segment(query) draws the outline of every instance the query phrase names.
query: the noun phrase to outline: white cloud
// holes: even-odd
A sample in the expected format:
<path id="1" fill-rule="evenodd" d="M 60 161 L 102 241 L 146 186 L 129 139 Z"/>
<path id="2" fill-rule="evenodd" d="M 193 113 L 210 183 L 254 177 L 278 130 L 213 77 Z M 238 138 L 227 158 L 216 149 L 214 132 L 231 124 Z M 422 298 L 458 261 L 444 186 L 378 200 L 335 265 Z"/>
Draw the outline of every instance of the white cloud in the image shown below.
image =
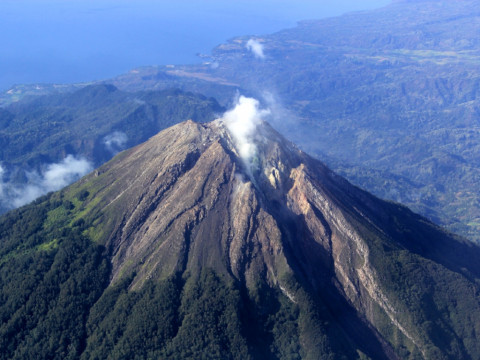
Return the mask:
<path id="1" fill-rule="evenodd" d="M 87 160 L 83 158 L 77 158 L 72 155 L 69 155 L 59 163 L 49 164 L 42 173 L 34 172 L 27 173 L 28 180 L 28 184 L 17 184 L 10 182 L 3 182 L 3 175 L 6 171 L 0 165 L 0 201 L 5 208 L 15 208 L 27 204 L 42 195 L 52 191 L 56 191 L 72 183 L 84 175 L 93 170 L 92 164 Z"/>
<path id="2" fill-rule="evenodd" d="M 87 160 L 83 158 L 76 158 L 72 155 L 68 155 L 62 162 L 54 164 L 48 165 L 46 170 L 43 175 L 42 183 L 42 187 L 48 191 L 56 191 L 70 184 L 93 169 L 92 164 Z"/>
<path id="3" fill-rule="evenodd" d="M 108 135 L 107 135 L 103 138 L 103 142 L 107 150 L 113 154 L 114 155 L 123 150 L 124 150 L 126 144 L 128 140 L 128 138 L 126 134 L 122 132 L 118 131 L 116 131 L 112 133 Z"/>
<path id="4" fill-rule="evenodd" d="M 252 159 L 256 151 L 255 139 L 256 127 L 262 122 L 263 118 L 270 114 L 269 109 L 260 109 L 259 103 L 256 99 L 240 96 L 234 108 L 226 112 L 221 119 L 227 127 L 233 138 L 237 151 L 244 162 L 247 166 L 247 171 L 251 171 Z"/>
<path id="5" fill-rule="evenodd" d="M 255 56 L 257 58 L 261 59 L 265 59 L 264 48 L 262 44 L 257 40 L 253 39 L 249 39 L 247 43 L 246 44 L 246 48 L 252 52 Z"/>

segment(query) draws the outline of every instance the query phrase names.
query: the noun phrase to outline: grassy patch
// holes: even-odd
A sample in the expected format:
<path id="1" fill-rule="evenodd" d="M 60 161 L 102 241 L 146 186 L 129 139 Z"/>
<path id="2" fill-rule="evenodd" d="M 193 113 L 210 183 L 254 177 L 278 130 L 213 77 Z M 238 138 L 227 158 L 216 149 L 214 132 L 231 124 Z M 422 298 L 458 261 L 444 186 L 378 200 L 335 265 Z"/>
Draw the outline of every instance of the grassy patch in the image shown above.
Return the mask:
<path id="1" fill-rule="evenodd" d="M 37 250 L 42 251 L 49 251 L 58 248 L 59 243 L 58 239 L 54 239 L 46 243 L 40 244 L 37 248 Z"/>

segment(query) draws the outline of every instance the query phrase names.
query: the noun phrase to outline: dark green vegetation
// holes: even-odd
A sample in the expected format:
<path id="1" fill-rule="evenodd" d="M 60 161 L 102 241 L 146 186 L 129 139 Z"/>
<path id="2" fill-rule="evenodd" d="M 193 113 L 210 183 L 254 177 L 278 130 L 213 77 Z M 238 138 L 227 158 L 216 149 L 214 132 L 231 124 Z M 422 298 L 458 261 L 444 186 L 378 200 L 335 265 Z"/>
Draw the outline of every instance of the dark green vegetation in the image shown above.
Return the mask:
<path id="1" fill-rule="evenodd" d="M 270 289 L 255 290 L 255 300 L 244 299 L 238 284 L 207 269 L 198 274 L 176 274 L 164 280 L 148 280 L 139 291 L 128 291 L 132 278 L 127 276 L 115 285 L 108 287 L 110 275 L 109 255 L 104 247 L 93 242 L 81 233 L 86 223 L 72 220 L 81 208 L 79 194 L 71 201 L 62 193 L 41 197 L 35 203 L 8 213 L 0 218 L 0 320 L 0 359 L 145 359 L 158 358 L 181 359 L 199 359 L 300 358 L 301 352 L 298 337 L 299 310 L 280 294 Z M 258 305 L 257 314 L 247 314 Z M 261 342 L 253 335 L 262 335 Z M 308 321 L 311 314 L 304 314 Z"/>
<path id="2" fill-rule="evenodd" d="M 0 358 L 5 359 L 51 358 L 62 359 L 75 359 L 82 352 L 87 334 L 85 325 L 90 309 L 98 299 L 107 285 L 110 266 L 103 247 L 93 243 L 82 235 L 77 227 L 61 227 L 49 218 L 49 213 L 58 209 L 67 211 L 61 201 L 56 201 L 52 198 L 42 198 L 37 204 L 10 213 L 0 219 L 0 233 L 1 242 L 0 253 L 0 284 L 1 288 L 0 303 Z"/>
<path id="3" fill-rule="evenodd" d="M 145 359 L 155 357 L 181 358 L 248 359 L 248 348 L 241 334 L 241 323 L 239 318 L 240 296 L 232 284 L 206 271 L 198 278 L 185 275 L 185 279 L 175 276 L 164 281 L 150 281 L 139 291 L 128 292 L 129 278 L 107 289 L 110 273 L 108 255 L 103 247 L 94 243 L 81 234 L 81 223 L 65 225 L 65 221 L 75 212 L 75 206 L 59 194 L 41 198 L 32 205 L 11 212 L 0 219 L 1 250 L 0 257 L 0 359 L 75 359 L 81 357 L 87 359 Z M 272 322 L 282 327 L 282 321 Z"/>
<path id="4" fill-rule="evenodd" d="M 480 358 L 480 248 L 446 232 L 402 206 L 377 199 L 331 173 L 323 164 L 298 151 L 266 125 L 257 131 L 265 137 L 257 152 L 261 168 L 256 175 L 256 187 L 236 176 L 243 169 L 220 123 L 201 125 L 189 122 L 167 129 L 144 144 L 124 152 L 77 183 L 0 217 L 0 359 L 154 359 L 476 359 Z M 283 163 L 277 171 L 277 186 L 272 188 L 267 167 Z"/>

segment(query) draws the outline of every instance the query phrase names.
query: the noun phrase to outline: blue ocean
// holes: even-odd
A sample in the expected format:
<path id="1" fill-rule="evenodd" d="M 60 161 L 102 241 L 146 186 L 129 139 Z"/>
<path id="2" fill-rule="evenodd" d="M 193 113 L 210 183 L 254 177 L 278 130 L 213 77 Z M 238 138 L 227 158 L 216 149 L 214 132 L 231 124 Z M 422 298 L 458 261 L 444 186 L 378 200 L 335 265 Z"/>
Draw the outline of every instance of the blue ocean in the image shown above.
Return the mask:
<path id="1" fill-rule="evenodd" d="M 330 1 L 316 0 L 168 0 L 0 0 L 0 90 L 5 90 L 15 84 L 30 83 L 66 83 L 98 80 L 107 78 L 126 72 L 132 68 L 147 65 L 184 64 L 199 62 L 198 54 L 209 54 L 212 48 L 232 37 L 242 35 L 258 35 L 270 33 L 293 26 L 300 20 L 329 17 L 352 11 L 372 9 L 386 5 L 391 1 L 385 0 L 366 0 L 361 2 L 349 0 L 337 0 L 334 5 Z"/>

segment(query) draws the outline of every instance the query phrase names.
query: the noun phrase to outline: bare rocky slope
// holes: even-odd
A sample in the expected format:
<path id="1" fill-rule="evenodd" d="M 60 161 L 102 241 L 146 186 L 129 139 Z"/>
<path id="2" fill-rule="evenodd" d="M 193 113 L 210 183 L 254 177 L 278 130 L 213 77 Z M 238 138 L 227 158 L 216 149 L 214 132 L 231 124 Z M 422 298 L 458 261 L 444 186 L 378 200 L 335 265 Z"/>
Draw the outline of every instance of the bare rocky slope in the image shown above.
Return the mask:
<path id="1" fill-rule="evenodd" d="M 179 272 L 197 273 L 204 268 L 213 269 L 252 290 L 261 278 L 272 288 L 278 288 L 292 303 L 297 303 L 301 286 L 317 301 L 321 300 L 332 314 L 345 336 L 374 357 L 396 358 L 394 349 L 400 347 L 428 358 L 440 356 L 458 347 L 465 356 L 478 351 L 478 345 L 467 346 L 451 318 L 464 315 L 471 325 L 472 341 L 478 338 L 478 292 L 471 299 L 475 311 L 461 315 L 465 309 L 452 307 L 445 319 L 435 302 L 429 303 L 425 298 L 439 296 L 440 287 L 455 297 L 462 291 L 477 291 L 480 272 L 478 248 L 465 241 L 457 240 L 399 205 L 383 202 L 353 186 L 285 140 L 266 123 L 259 126 L 255 141 L 257 146 L 253 160 L 246 164 L 238 154 L 234 141 L 222 121 L 202 125 L 190 121 L 173 127 L 152 138 L 149 142 L 126 153 L 77 184 L 74 188 L 87 188 L 90 194 L 85 205 L 88 210 L 90 201 L 96 204 L 84 215 L 90 222 L 104 224 L 100 237 L 112 254 L 112 284 L 127 272 L 136 272 L 131 288 L 138 288 L 149 278 L 164 278 Z M 450 345 L 436 339 L 435 321 L 441 322 L 445 336 L 452 337 Z M 413 285 L 428 280 L 434 281 L 427 289 Z M 424 330 L 424 321 L 433 321 L 431 329 Z M 447 278 L 454 279 L 455 286 L 444 283 Z M 359 333 L 362 326 L 369 335 Z"/>
<path id="2" fill-rule="evenodd" d="M 22 253 L 19 246 L 0 256 L 0 270 L 23 256 L 63 251 L 63 234 L 69 231 L 104 247 L 103 255 L 111 265 L 102 292 L 92 296 L 83 316 L 85 330 L 72 358 L 129 358 L 131 353 L 140 358 L 269 358 L 450 359 L 474 359 L 480 357 L 480 249 L 467 241 L 449 234 L 400 205 L 383 201 L 353 186 L 286 140 L 264 122 L 258 125 L 251 140 L 256 149 L 250 157 L 240 156 L 242 149 L 221 119 L 204 124 L 188 121 L 164 130 L 146 142 L 122 153 L 86 177 L 63 191 L 37 201 L 32 211 L 45 214 L 40 226 L 43 230 L 64 229 L 61 234 L 49 241 L 37 234 L 34 250 Z M 2 218 L 0 228 L 5 244 L 14 243 L 5 227 L 15 228 L 28 213 L 28 209 L 19 209 Z M 7 325 L 13 321 L 4 315 L 0 334 L 13 336 Z M 20 350 L 24 340 L 16 340 Z"/>
<path id="3" fill-rule="evenodd" d="M 263 60 L 255 57 L 245 45 L 251 36 L 238 37 L 218 46 L 213 52 L 210 62 L 192 66 L 142 68 L 111 80 L 120 89 L 137 90 L 175 86 L 213 96 L 225 104 L 231 100 L 237 90 L 270 101 L 274 99 L 293 113 L 296 119 L 281 112 L 275 127 L 304 149 L 359 186 L 379 196 L 405 204 L 415 211 L 474 241 L 480 241 L 479 162 L 479 84 L 480 2 L 476 0 L 435 0 L 431 1 L 395 1 L 383 8 L 367 12 L 351 13 L 339 17 L 300 22 L 298 26 L 269 35 L 252 37 L 263 46 L 265 56 Z"/>

